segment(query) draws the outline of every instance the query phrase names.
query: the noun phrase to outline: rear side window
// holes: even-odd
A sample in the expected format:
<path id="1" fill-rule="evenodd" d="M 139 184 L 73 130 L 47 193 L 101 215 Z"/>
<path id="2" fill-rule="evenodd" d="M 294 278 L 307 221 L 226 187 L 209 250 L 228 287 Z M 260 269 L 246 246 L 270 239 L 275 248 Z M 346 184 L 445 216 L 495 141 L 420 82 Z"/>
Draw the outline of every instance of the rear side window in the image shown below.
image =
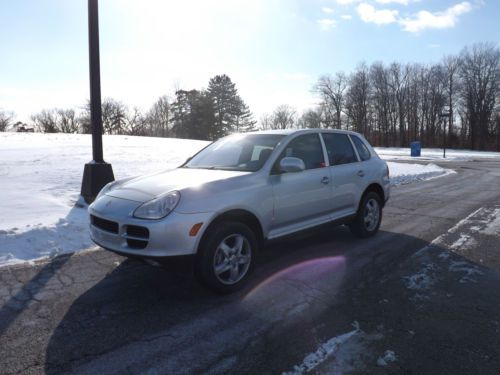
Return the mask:
<path id="1" fill-rule="evenodd" d="M 351 135 L 351 138 L 357 150 L 361 160 L 364 161 L 368 160 L 372 157 L 370 152 L 364 143 L 359 137 Z"/>
<path id="2" fill-rule="evenodd" d="M 278 159 L 275 168 L 279 168 L 279 163 L 283 157 L 294 157 L 302 159 L 305 165 L 306 169 L 315 169 L 324 166 L 324 157 L 321 143 L 318 134 L 307 134 L 299 136 L 291 141 L 286 147 Z"/>
<path id="3" fill-rule="evenodd" d="M 350 141 L 346 134 L 334 133 L 322 133 L 328 155 L 329 161 L 331 166 L 345 164 L 357 162 L 357 159 L 354 150 Z"/>

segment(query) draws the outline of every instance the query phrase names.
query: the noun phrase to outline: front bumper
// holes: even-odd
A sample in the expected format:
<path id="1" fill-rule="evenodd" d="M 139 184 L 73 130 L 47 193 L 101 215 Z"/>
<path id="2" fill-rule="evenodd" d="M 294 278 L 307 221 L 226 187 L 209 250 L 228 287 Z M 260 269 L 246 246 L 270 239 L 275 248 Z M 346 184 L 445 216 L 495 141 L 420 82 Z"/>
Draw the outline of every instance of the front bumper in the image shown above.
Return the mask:
<path id="1" fill-rule="evenodd" d="M 200 238 L 211 218 L 211 213 L 182 214 L 174 211 L 164 218 L 159 220 L 148 220 L 133 218 L 133 212 L 142 203 L 113 197 L 103 196 L 89 206 L 89 214 L 94 217 L 91 221 L 90 228 L 90 237 L 98 245 L 106 249 L 122 254 L 136 257 L 157 258 L 196 254 Z M 147 228 L 147 236 L 142 235 L 130 234 L 131 227 Z M 198 223 L 203 223 L 196 236 L 190 236 L 189 233 L 193 225 Z M 100 219 L 112 223 L 112 226 L 104 226 L 96 223 Z M 138 243 L 145 245 L 140 247 L 133 245 Z"/>
<path id="2" fill-rule="evenodd" d="M 383 183 L 383 187 L 385 200 L 384 204 L 389 200 L 390 196 L 390 190 L 391 192 L 390 184 L 390 180 L 389 178 L 385 179 L 384 177 Z"/>

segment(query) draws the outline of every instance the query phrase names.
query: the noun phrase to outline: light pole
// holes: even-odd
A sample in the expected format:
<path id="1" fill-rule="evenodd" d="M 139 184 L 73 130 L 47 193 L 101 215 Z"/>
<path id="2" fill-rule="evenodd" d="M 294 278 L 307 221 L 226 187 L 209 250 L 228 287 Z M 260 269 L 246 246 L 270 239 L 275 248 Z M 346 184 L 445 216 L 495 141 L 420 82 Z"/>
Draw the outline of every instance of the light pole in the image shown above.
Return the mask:
<path id="1" fill-rule="evenodd" d="M 446 120 L 444 121 L 443 130 L 443 138 L 444 136 L 443 143 L 443 158 L 446 158 L 446 125 L 447 127 Z M 451 115 L 451 110 L 445 107 L 444 111 L 440 113 L 440 117 L 443 118 L 448 118 L 448 121 L 450 121 Z"/>
<path id="2" fill-rule="evenodd" d="M 497 151 L 500 151 L 500 98 L 497 98 L 496 100 L 496 104 L 494 108 L 495 118 L 496 123 L 497 141 Z"/>
<path id="3" fill-rule="evenodd" d="M 114 180 L 114 176 L 111 164 L 105 162 L 103 158 L 102 133 L 102 117 L 100 83 L 99 35 L 98 22 L 98 0 L 88 0 L 88 19 L 89 41 L 89 65 L 90 87 L 90 101 L 93 160 L 85 164 L 81 190 L 81 194 L 87 203 L 91 203 L 95 198 L 104 185 Z"/>

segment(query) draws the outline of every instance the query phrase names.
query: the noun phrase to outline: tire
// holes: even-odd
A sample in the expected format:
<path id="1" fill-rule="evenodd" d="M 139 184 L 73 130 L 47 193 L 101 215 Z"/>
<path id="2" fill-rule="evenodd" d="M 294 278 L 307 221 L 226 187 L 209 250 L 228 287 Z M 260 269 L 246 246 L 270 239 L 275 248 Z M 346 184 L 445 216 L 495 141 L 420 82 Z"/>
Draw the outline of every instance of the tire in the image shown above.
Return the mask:
<path id="1" fill-rule="evenodd" d="M 378 232 L 382 219 L 382 199 L 378 194 L 372 191 L 364 195 L 359 206 L 355 219 L 348 225 L 353 235 L 360 238 L 367 238 L 373 236 Z"/>
<path id="2" fill-rule="evenodd" d="M 218 293 L 225 294 L 237 291 L 242 288 L 245 284 L 254 267 L 256 255 L 258 251 L 258 242 L 254 233 L 247 225 L 237 222 L 221 222 L 211 228 L 204 239 L 203 239 L 197 254 L 195 272 L 198 279 L 201 283 Z"/>

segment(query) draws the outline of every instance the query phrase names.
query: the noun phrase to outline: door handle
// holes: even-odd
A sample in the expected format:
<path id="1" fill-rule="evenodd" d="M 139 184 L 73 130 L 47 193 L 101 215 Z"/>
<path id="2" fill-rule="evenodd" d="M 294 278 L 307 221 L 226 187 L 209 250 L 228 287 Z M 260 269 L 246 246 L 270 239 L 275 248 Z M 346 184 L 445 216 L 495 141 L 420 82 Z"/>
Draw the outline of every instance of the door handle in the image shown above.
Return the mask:
<path id="1" fill-rule="evenodd" d="M 325 176 L 321 179 L 321 183 L 326 184 L 328 184 L 330 180 L 329 179 L 327 176 Z"/>
<path id="2" fill-rule="evenodd" d="M 364 171 L 361 170 L 357 172 L 357 175 L 360 177 L 364 177 L 365 175 Z"/>

